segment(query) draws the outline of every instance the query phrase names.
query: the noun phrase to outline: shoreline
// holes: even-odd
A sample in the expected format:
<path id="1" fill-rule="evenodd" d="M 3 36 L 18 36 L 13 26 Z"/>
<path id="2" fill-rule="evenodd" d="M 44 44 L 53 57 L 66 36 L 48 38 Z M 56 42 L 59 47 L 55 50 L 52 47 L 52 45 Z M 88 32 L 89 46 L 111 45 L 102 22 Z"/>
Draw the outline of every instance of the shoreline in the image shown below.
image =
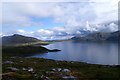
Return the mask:
<path id="1" fill-rule="evenodd" d="M 92 63 L 79 61 L 75 61 L 63 60 L 58 60 L 45 58 L 41 58 L 44 59 L 48 60 L 61 61 L 71 62 L 75 63 L 73 62 L 84 63 L 94 65 L 95 65 L 108 66 L 120 66 L 120 64 L 104 64 Z M 40 59 L 38 57 L 24 57 L 27 58 Z"/>

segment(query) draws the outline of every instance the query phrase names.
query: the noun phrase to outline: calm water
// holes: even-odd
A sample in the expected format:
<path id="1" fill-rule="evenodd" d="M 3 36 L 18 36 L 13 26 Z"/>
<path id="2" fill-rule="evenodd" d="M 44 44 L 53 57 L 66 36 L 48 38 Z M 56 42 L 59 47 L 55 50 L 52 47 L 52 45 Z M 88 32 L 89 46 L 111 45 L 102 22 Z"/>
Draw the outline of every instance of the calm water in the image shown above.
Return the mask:
<path id="1" fill-rule="evenodd" d="M 46 48 L 51 49 L 58 49 L 62 51 L 56 52 L 49 52 L 44 54 L 40 54 L 34 55 L 31 57 L 44 58 L 58 60 L 74 61 L 78 61 L 90 63 L 95 64 L 102 64 L 109 65 L 118 64 L 118 44 L 116 43 L 98 43 L 82 42 L 77 42 L 68 41 L 64 42 L 56 42 L 52 44 L 45 46 Z"/>

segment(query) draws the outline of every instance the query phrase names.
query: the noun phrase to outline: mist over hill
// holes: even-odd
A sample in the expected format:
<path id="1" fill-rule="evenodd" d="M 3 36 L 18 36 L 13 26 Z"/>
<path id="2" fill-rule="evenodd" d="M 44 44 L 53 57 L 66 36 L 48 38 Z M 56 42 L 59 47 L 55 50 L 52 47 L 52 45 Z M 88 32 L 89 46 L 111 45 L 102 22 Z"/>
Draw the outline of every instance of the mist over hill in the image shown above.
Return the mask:
<path id="1" fill-rule="evenodd" d="M 112 33 L 108 32 L 98 32 L 89 34 L 83 37 L 81 37 L 79 36 L 80 37 L 76 36 L 72 38 L 71 39 L 75 41 L 106 41 L 115 42 L 119 42 L 120 35 L 120 31 L 115 31 L 117 32 L 110 32 Z"/>

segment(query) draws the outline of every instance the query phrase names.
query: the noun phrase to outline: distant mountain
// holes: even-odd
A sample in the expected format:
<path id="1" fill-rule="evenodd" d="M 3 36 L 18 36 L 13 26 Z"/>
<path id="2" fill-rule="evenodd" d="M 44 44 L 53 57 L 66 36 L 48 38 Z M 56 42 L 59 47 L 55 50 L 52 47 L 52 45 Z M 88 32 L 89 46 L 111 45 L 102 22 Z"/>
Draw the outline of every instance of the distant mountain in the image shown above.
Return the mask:
<path id="1" fill-rule="evenodd" d="M 108 33 L 102 32 L 92 33 L 86 36 L 82 37 L 76 37 L 76 36 L 72 38 L 72 40 L 79 41 L 113 41 L 115 42 L 119 41 L 120 35 L 120 31 L 118 31 L 110 33 L 106 32 Z"/>
<path id="2" fill-rule="evenodd" d="M 116 31 L 116 32 L 111 33 L 107 39 L 109 41 L 116 41 L 120 42 L 120 31 Z"/>
<path id="3" fill-rule="evenodd" d="M 2 45 L 16 44 L 30 43 L 33 42 L 40 42 L 41 40 L 31 37 L 29 37 L 17 34 L 15 34 L 11 36 L 6 36 L 2 37 Z"/>

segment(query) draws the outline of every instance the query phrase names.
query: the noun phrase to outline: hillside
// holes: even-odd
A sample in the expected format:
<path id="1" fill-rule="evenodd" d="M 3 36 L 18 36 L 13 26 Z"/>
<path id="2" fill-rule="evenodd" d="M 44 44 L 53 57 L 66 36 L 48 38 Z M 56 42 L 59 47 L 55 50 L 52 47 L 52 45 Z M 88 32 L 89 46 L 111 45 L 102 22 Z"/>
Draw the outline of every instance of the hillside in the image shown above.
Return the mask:
<path id="1" fill-rule="evenodd" d="M 11 36 L 6 36 L 2 37 L 2 45 L 17 45 L 22 44 L 22 45 L 35 44 L 49 44 L 46 42 L 32 37 L 29 37 L 17 34 L 15 34 Z"/>
<path id="2" fill-rule="evenodd" d="M 107 41 L 118 42 L 120 37 L 120 31 L 116 31 L 116 32 L 109 33 L 101 32 L 93 33 L 83 37 L 73 37 L 72 40 L 77 41 Z"/>
<path id="3" fill-rule="evenodd" d="M 120 42 L 120 31 L 116 31 L 116 32 L 111 33 L 109 37 L 106 39 L 109 41 L 116 41 Z"/>

